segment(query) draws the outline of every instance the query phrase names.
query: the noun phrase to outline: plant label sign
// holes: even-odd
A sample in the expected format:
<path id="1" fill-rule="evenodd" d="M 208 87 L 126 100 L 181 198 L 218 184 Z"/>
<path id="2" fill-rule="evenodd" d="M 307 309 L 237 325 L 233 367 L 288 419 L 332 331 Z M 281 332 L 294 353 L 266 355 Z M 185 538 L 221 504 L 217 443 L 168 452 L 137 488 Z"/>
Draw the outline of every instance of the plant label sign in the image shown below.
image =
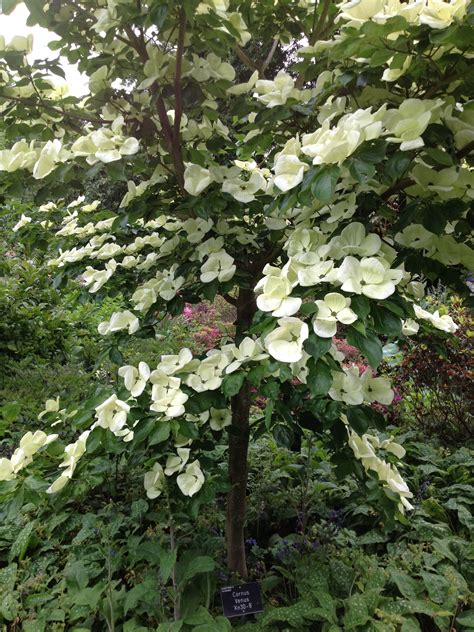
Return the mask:
<path id="1" fill-rule="evenodd" d="M 252 582 L 241 585 L 221 588 L 221 597 L 224 615 L 229 618 L 237 616 L 246 615 L 262 612 L 263 608 L 260 587 L 257 582 Z"/>

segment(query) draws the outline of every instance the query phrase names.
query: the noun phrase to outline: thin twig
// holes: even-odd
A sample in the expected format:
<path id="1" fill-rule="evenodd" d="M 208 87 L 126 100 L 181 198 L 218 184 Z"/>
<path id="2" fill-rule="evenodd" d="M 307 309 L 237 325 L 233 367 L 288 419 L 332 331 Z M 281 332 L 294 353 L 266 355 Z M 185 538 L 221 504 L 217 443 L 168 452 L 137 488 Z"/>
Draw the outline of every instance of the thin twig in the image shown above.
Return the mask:
<path id="1" fill-rule="evenodd" d="M 240 60 L 250 69 L 254 71 L 256 70 L 260 71 L 259 66 L 249 58 L 245 52 L 238 46 L 235 49 L 235 51 Z"/>
<path id="2" fill-rule="evenodd" d="M 266 58 L 263 62 L 261 66 L 259 74 L 263 77 L 265 72 L 265 71 L 271 62 L 276 51 L 278 46 L 278 40 L 275 38 L 273 41 L 272 45 L 268 54 Z"/>

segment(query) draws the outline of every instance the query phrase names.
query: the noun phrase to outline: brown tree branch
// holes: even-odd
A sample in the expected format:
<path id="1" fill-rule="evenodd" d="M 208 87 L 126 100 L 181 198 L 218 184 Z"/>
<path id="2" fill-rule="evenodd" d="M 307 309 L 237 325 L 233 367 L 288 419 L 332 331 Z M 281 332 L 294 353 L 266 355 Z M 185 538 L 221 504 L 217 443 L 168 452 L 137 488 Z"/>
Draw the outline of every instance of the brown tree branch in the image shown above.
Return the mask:
<path id="1" fill-rule="evenodd" d="M 278 40 L 275 38 L 273 41 L 272 45 L 268 54 L 265 60 L 262 62 L 259 74 L 263 77 L 267 68 L 271 62 L 276 51 L 278 46 Z"/>
<path id="2" fill-rule="evenodd" d="M 155 98 L 159 118 L 161 126 L 162 137 L 168 152 L 172 158 L 178 185 L 181 192 L 184 192 L 184 165 L 182 159 L 180 138 L 174 132 L 177 118 L 179 118 L 178 131 L 182 115 L 181 69 L 182 65 L 182 58 L 184 46 L 185 28 L 186 23 L 184 11 L 181 12 L 180 19 L 180 32 L 178 38 L 178 46 L 176 63 L 175 86 L 175 97 L 177 101 L 175 105 L 175 122 L 173 128 L 169 120 L 165 103 L 158 83 L 155 81 L 151 88 L 151 94 Z M 149 60 L 148 52 L 146 48 L 146 42 L 138 37 L 130 26 L 126 26 L 125 31 L 129 39 L 128 44 L 137 52 L 144 63 Z M 121 41 L 127 41 L 124 37 Z"/>
<path id="3" fill-rule="evenodd" d="M 465 157 L 471 153 L 474 149 L 474 141 L 472 141 L 467 144 L 456 154 L 458 159 L 464 158 Z"/>
<path id="4" fill-rule="evenodd" d="M 235 51 L 240 60 L 250 69 L 253 71 L 258 70 L 260 73 L 260 69 L 258 65 L 250 59 L 244 51 L 238 46 L 235 49 Z"/>
<path id="5" fill-rule="evenodd" d="M 180 127 L 182 118 L 183 110 L 182 81 L 182 65 L 186 27 L 186 15 L 184 9 L 180 8 L 179 29 L 177 45 L 174 84 L 175 108 L 173 132 L 172 154 L 179 186 L 184 191 L 184 166 L 182 156 Z"/>

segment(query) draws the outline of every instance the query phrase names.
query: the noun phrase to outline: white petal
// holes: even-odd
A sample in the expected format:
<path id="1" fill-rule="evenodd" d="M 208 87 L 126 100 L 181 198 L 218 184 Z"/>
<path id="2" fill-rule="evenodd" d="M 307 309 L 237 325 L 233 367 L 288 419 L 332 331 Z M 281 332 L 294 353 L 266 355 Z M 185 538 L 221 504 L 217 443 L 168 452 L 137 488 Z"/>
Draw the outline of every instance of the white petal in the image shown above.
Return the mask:
<path id="1" fill-rule="evenodd" d="M 268 345 L 268 350 L 271 356 L 281 362 L 289 363 L 298 362 L 303 356 L 302 347 L 298 343 L 285 341 L 286 340 L 276 340 Z"/>
<path id="2" fill-rule="evenodd" d="M 337 330 L 337 322 L 335 318 L 323 319 L 315 318 L 313 321 L 313 328 L 315 333 L 319 336 L 325 338 L 331 338 L 336 334 Z"/>
<path id="3" fill-rule="evenodd" d="M 276 317 L 292 316 L 298 311 L 301 306 L 302 302 L 302 298 L 295 298 L 289 297 L 281 301 L 280 307 L 276 309 L 271 314 Z"/>

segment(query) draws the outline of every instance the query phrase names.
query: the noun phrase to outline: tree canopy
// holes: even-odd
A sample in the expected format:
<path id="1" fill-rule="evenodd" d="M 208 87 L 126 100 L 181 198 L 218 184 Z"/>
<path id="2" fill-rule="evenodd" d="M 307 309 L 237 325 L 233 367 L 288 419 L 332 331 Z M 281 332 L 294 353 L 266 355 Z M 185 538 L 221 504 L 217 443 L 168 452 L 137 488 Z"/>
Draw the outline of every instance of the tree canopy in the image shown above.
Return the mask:
<path id="1" fill-rule="evenodd" d="M 80 99 L 55 86 L 50 76 L 64 74 L 58 59 L 28 64 L 29 39 L 18 35 L 0 43 L 0 104 L 5 132 L 5 148 L 0 153 L 4 198 L 21 195 L 27 177 L 36 181 L 34 201 L 15 227 L 30 244 L 54 241 L 58 251 L 50 261 L 57 285 L 77 276 L 92 295 L 122 291 L 130 306 L 100 325 L 99 332 L 118 343 L 124 335 L 153 336 L 162 314 L 179 315 L 187 304 L 222 295 L 236 308 L 235 336 L 200 358 L 183 348 L 179 355 L 158 357 L 156 368 L 143 363 L 119 368 L 124 388 L 75 412 L 81 433 L 65 450 L 60 472 L 48 491 L 66 493 L 90 446 L 108 431 L 128 444 L 131 453 L 148 441 L 147 455 L 154 463 L 144 474 L 145 493 L 153 500 L 166 491 L 180 502 L 192 497 L 208 503 L 214 474 L 205 449 L 220 433 L 228 432 L 229 482 L 227 542 L 230 568 L 246 575 L 243 540 L 248 434 L 272 431 L 289 444 L 306 428 L 330 445 L 335 466 L 379 477 L 381 502 L 398 517 L 411 508 L 411 493 L 397 468 L 404 449 L 383 433 L 384 423 L 379 407 L 390 405 L 394 393 L 387 378 L 376 374 L 387 340 L 435 328 L 449 335 L 457 329 L 451 317 L 429 312 L 418 305 L 427 285 L 441 281 L 467 296 L 466 270 L 473 267 L 472 233 L 474 126 L 474 13 L 467 0 L 417 0 L 413 2 L 361 0 L 336 5 L 330 0 L 173 0 L 28 1 L 29 23 L 42 25 L 60 37 L 49 46 L 88 75 L 90 94 Z M 109 206 L 81 197 L 70 201 L 66 193 L 99 173 L 128 187 L 119 204 Z M 58 438 L 55 432 L 27 433 L 12 458 L 0 458 L 0 480 L 14 480 L 39 449 Z M 362 373 L 346 364 L 331 339 L 339 333 L 360 350 L 372 368 Z M 249 424 L 250 409 L 256 393 L 266 398 L 265 410 Z M 45 420 L 65 419 L 56 402 L 49 401 Z"/>

